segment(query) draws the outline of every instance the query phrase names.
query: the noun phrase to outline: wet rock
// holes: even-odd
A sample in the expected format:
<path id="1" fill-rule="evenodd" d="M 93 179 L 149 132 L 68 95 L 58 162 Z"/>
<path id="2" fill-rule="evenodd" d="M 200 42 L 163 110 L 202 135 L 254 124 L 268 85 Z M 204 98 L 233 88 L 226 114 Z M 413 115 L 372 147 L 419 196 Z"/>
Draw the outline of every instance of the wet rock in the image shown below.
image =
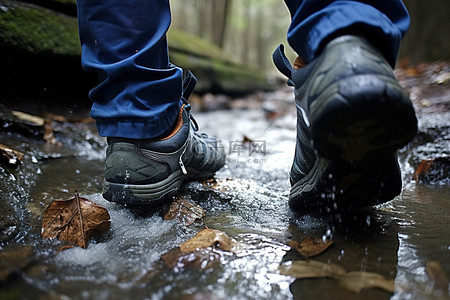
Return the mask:
<path id="1" fill-rule="evenodd" d="M 14 209 L 9 205 L 3 201 L 0 201 L 0 211 L 2 212 L 0 215 L 0 243 L 2 244 L 11 240 L 16 237 L 19 231 L 19 227 L 20 221 L 18 216 Z"/>
<path id="2" fill-rule="evenodd" d="M 16 246 L 16 247 L 1 251 L 0 254 L 0 282 L 7 280 L 11 274 L 18 270 L 22 269 L 26 267 L 30 261 L 30 257 L 32 253 L 32 249 L 30 246 L 22 247 Z"/>

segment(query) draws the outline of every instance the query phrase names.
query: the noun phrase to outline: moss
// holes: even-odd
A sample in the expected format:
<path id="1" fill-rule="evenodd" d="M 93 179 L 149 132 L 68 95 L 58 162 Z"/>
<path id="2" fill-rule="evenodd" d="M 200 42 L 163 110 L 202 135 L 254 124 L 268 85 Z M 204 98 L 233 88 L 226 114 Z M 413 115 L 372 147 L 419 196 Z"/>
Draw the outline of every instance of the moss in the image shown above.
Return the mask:
<path id="1" fill-rule="evenodd" d="M 209 42 L 191 34 L 186 32 L 174 29 L 170 29 L 168 33 L 168 39 L 169 47 L 175 51 L 186 52 L 202 57 L 208 57 L 219 58 L 225 61 L 233 62 L 231 58 L 219 47 Z"/>
<path id="2" fill-rule="evenodd" d="M 9 0 L 0 0 L 0 49 L 8 49 L 8 53 L 14 53 L 15 49 L 21 50 L 22 53 L 28 53 L 38 59 L 42 59 L 43 55 L 47 55 L 48 64 L 54 63 L 53 56 L 69 57 L 77 59 L 81 53 L 78 35 L 77 19 L 54 11 L 37 6 Z M 199 79 L 198 90 L 204 92 L 213 90 L 226 93 L 230 91 L 237 92 L 247 92 L 262 88 L 267 89 L 265 76 L 259 72 L 246 66 L 241 65 L 235 62 L 217 46 L 185 32 L 171 29 L 168 34 L 171 61 L 177 65 L 193 71 Z M 53 3 L 67 2 L 71 3 L 75 0 L 54 0 Z"/>
<path id="3" fill-rule="evenodd" d="M 80 55 L 81 49 L 79 44 L 77 22 L 76 18 L 70 17 L 52 12 L 38 7 L 11 1 L 0 1 L 0 4 L 5 8 L 0 11 L 0 43 L 4 46 L 21 49 L 30 52 L 38 54 L 46 53 L 53 54 L 61 54 L 73 56 Z"/>

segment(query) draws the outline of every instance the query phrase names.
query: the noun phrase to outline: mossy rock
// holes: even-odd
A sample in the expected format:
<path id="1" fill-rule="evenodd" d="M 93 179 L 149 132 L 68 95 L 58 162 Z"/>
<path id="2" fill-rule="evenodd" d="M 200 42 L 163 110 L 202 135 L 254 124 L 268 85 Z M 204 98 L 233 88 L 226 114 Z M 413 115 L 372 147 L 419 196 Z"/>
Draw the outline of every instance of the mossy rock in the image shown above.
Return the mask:
<path id="1" fill-rule="evenodd" d="M 20 80 L 21 72 L 26 72 L 28 77 L 37 68 L 46 69 L 44 76 L 51 76 L 53 71 L 60 74 L 53 74 L 59 79 L 67 70 L 80 69 L 80 60 L 81 48 L 79 42 L 77 18 L 48 8 L 69 7 L 74 7 L 75 0 L 64 0 L 44 1 L 46 8 L 18 1 L 0 0 L 0 50 L 3 52 L 0 59 L 14 70 L 3 69 L 1 77 L 5 80 Z M 190 69 L 199 79 L 197 92 L 244 93 L 248 93 L 258 89 L 268 89 L 265 76 L 259 71 L 235 62 L 218 47 L 206 41 L 187 33 L 171 29 L 168 34 L 171 61 L 184 69 Z M 66 76 L 72 80 L 76 80 L 73 70 Z M 14 78 L 9 76 L 12 71 L 19 77 Z M 40 62 L 39 66 L 34 65 L 33 59 Z M 36 3 L 41 1 L 33 0 L 28 0 Z M 1 88 L 10 85 L 5 83 Z M 17 64 L 21 64 L 21 68 L 17 68 Z M 23 60 L 31 63 L 24 64 Z M 42 76 L 41 72 L 35 76 Z"/>
<path id="2" fill-rule="evenodd" d="M 79 56 L 81 51 L 78 35 L 77 22 L 75 18 L 41 8 L 12 1 L 0 1 L 1 8 L 0 13 L 0 46 L 9 47 L 26 51 L 36 54 L 52 54 L 74 56 Z"/>

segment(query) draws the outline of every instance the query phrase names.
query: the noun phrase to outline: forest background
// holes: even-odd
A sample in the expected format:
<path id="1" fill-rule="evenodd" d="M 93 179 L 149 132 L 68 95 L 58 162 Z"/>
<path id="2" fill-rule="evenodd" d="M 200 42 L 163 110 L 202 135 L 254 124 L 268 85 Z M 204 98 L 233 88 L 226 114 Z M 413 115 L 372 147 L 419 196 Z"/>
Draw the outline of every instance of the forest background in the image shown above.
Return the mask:
<path id="1" fill-rule="evenodd" d="M 252 65 L 267 71 L 274 70 L 271 60 L 271 54 L 278 44 L 286 43 L 286 33 L 290 23 L 290 15 L 282 0 L 175 0 L 171 2 L 173 17 L 172 28 L 181 29 L 214 43 L 223 49 L 239 62 Z M 450 27 L 450 0 L 431 0 L 427 1 L 413 0 L 404 0 L 405 5 L 410 13 L 411 17 L 411 27 L 402 44 L 399 57 L 404 63 L 409 62 L 415 63 L 427 61 L 443 60 L 450 59 L 450 39 L 447 34 Z"/>

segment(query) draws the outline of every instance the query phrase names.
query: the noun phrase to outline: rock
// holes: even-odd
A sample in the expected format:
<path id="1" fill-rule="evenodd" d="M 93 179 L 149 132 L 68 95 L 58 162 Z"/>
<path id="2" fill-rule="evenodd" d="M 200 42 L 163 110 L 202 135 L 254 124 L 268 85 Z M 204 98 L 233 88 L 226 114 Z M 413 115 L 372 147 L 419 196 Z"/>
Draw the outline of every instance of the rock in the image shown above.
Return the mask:
<path id="1" fill-rule="evenodd" d="M 0 61 L 2 68 L 0 75 L 0 90 L 5 90 L 14 95 L 25 92 L 51 97 L 64 95 L 68 94 L 79 101 L 81 95 L 87 98 L 88 90 L 98 82 L 96 76 L 90 76 L 85 74 L 81 67 L 80 60 L 81 48 L 79 42 L 77 19 L 73 15 L 73 6 L 75 1 L 64 2 L 47 0 L 42 3 L 46 8 L 21 2 L 5 0 L 0 0 Z M 199 80 L 196 91 L 202 93 L 244 94 L 260 89 L 267 90 L 273 88 L 261 72 L 233 61 L 218 47 L 206 41 L 187 33 L 171 29 L 168 34 L 171 61 L 186 70 L 190 68 Z M 56 9 L 69 14 L 65 14 L 51 9 Z M 22 89 L 25 84 L 28 89 Z"/>
<path id="2" fill-rule="evenodd" d="M 0 215 L 0 242 L 2 244 L 11 240 L 18 234 L 19 230 L 20 221 L 18 216 L 14 209 L 9 205 L 3 201 L 0 201 L 0 211 L 3 211 Z"/>

